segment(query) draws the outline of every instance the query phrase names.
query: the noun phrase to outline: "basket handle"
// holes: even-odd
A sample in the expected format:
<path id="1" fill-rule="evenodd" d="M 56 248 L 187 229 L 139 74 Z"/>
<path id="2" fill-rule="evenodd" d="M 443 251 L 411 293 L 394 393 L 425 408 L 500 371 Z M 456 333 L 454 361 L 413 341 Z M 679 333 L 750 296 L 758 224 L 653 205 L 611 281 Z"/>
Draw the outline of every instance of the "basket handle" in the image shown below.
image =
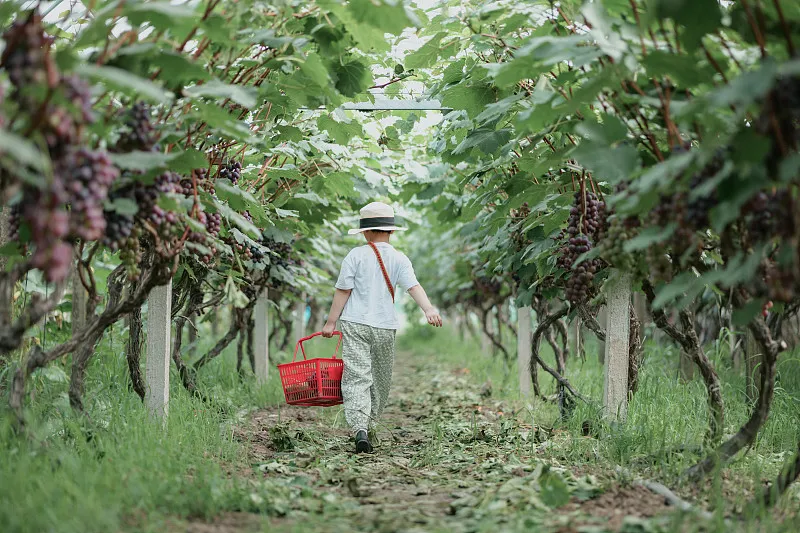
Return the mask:
<path id="1" fill-rule="evenodd" d="M 302 352 L 304 360 L 307 359 L 303 343 L 318 336 L 322 335 L 322 332 L 317 332 L 310 335 L 302 338 L 297 342 L 296 347 L 294 353 L 293 362 L 296 361 L 297 354 L 299 348 Z M 340 337 L 333 355 L 334 360 L 335 359 L 343 340 L 343 335 L 341 331 L 334 331 L 332 335 L 337 335 Z"/>

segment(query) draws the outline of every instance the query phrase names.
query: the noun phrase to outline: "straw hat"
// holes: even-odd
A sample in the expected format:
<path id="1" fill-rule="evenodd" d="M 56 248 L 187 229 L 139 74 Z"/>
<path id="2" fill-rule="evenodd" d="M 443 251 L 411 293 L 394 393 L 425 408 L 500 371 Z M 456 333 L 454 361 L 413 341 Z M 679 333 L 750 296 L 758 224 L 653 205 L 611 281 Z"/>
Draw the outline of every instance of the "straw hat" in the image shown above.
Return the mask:
<path id="1" fill-rule="evenodd" d="M 370 230 L 398 231 L 404 231 L 406 228 L 395 225 L 400 221 L 395 219 L 394 211 L 392 207 L 382 202 L 373 202 L 360 209 L 360 227 L 357 229 L 352 229 L 347 232 L 351 235 L 360 233 Z"/>

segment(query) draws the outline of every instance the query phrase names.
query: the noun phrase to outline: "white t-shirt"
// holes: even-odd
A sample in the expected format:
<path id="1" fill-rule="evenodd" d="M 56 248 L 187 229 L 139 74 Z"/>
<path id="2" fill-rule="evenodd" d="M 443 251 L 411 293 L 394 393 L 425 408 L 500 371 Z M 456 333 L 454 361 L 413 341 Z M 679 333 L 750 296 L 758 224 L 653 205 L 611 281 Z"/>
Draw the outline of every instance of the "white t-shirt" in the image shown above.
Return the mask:
<path id="1" fill-rule="evenodd" d="M 398 329 L 399 325 L 391 295 L 387 286 L 375 253 L 368 244 L 351 250 L 342 263 L 340 275 L 335 286 L 339 289 L 352 291 L 340 318 L 347 321 L 384 329 Z M 404 254 L 396 250 L 388 243 L 376 243 L 393 287 L 399 286 L 406 292 L 418 284 L 411 262 Z"/>

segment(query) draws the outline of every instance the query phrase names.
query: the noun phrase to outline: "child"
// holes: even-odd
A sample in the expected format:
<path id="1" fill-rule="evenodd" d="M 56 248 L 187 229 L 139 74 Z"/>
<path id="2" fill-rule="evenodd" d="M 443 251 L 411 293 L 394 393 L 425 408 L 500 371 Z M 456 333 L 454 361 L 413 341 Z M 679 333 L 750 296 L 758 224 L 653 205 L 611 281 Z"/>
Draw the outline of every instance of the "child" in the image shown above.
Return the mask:
<path id="1" fill-rule="evenodd" d="M 349 230 L 349 234 L 363 233 L 368 245 L 353 248 L 343 261 L 332 305 L 322 333 L 326 337 L 332 337 L 338 319 L 343 336 L 342 357 L 345 363 L 342 384 L 345 418 L 355 433 L 356 453 L 373 452 L 368 431 L 381 414 L 388 398 L 393 370 L 395 333 L 399 326 L 394 307 L 394 287 L 398 285 L 407 291 L 425 313 L 428 323 L 436 327 L 442 327 L 442 319 L 430 302 L 424 290 L 417 280 L 410 260 L 388 243 L 393 231 L 406 229 L 395 225 L 394 211 L 388 204 L 373 202 L 361 209 L 360 229 Z"/>

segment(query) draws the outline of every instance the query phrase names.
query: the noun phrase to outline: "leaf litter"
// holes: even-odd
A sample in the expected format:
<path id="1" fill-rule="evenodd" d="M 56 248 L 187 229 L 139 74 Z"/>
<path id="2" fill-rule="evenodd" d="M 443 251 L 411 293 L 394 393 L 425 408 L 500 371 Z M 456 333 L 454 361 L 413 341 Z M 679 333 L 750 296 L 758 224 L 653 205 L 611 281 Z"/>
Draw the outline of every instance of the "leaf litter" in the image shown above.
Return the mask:
<path id="1" fill-rule="evenodd" d="M 250 494 L 248 511 L 270 516 L 269 530 L 288 531 L 323 531 L 404 532 L 439 531 L 451 533 L 490 531 L 666 531 L 665 514 L 671 511 L 662 498 L 644 489 L 620 486 L 616 481 L 605 487 L 591 472 L 579 475 L 541 452 L 558 439 L 558 446 L 569 445 L 568 436 L 533 424 L 514 413 L 513 408 L 470 383 L 467 374 L 400 355 L 390 401 L 379 425 L 375 455 L 353 455 L 351 437 L 340 408 L 300 408 L 282 405 L 256 410 L 246 425 L 237 429 L 236 436 L 246 444 L 251 467 L 248 477 Z"/>

